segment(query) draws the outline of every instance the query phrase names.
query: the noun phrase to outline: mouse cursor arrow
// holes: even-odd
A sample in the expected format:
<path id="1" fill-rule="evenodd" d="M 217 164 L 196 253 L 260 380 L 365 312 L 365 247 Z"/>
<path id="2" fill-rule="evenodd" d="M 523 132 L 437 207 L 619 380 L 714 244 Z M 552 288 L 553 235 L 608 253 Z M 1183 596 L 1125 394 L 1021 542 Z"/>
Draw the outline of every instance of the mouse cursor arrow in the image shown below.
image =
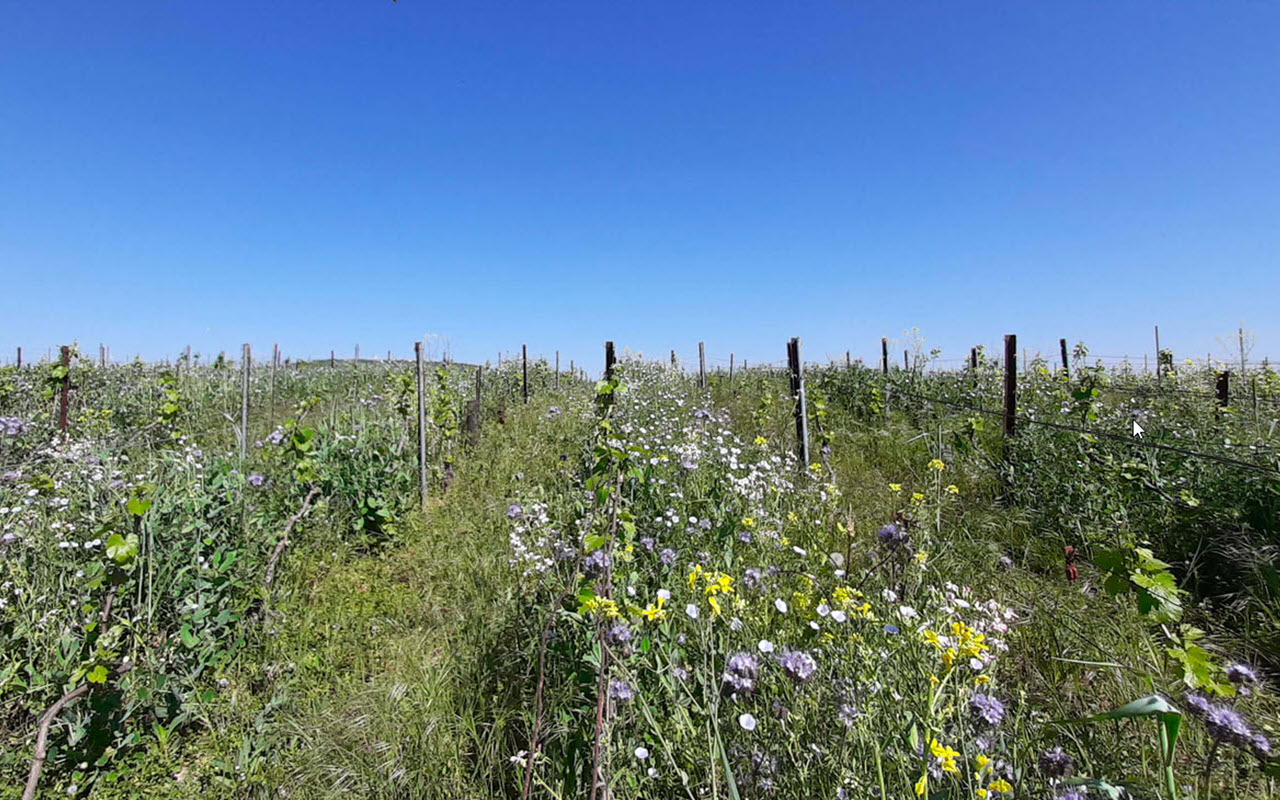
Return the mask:
<path id="1" fill-rule="evenodd" d="M 1136 437 L 1140 438 L 1144 435 L 1144 430 L 1135 419 L 1132 424 L 1132 435 Z"/>

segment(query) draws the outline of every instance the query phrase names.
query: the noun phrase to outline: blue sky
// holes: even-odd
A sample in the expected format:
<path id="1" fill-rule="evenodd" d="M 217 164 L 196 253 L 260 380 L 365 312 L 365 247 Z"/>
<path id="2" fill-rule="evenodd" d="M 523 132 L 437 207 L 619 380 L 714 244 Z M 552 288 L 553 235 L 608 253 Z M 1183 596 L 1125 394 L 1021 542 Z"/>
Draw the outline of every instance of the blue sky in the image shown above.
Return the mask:
<path id="1" fill-rule="evenodd" d="M 287 355 L 409 352 L 415 337 L 441 335 L 459 360 L 482 360 L 520 347 L 598 366 L 603 339 L 656 356 L 674 347 L 691 360 L 701 339 L 713 359 L 784 360 L 786 337 L 803 336 L 806 358 L 877 355 L 879 337 L 914 328 L 951 358 L 1012 331 L 1033 350 L 1051 351 L 1060 335 L 1108 355 L 1150 352 L 1152 324 L 1178 355 L 1228 355 L 1219 339 L 1243 324 L 1257 333 L 1256 355 L 1280 356 L 1280 3 L 1078 2 L 522 3 L 383 1 L 38 3 L 1 1 L 0 30 L 0 353 L 5 360 L 77 338 L 88 349 L 106 341 L 115 356 L 167 357 L 188 343 L 205 352 L 280 344 Z"/>

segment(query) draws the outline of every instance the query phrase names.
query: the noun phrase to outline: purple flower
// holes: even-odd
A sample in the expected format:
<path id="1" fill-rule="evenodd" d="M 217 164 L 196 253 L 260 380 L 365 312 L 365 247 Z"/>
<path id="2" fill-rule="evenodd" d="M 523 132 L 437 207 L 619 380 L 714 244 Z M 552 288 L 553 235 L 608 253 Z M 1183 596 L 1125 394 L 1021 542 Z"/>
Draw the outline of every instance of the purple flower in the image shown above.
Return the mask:
<path id="1" fill-rule="evenodd" d="M 837 713 L 837 720 L 847 727 L 852 728 L 855 726 L 857 720 L 861 713 L 856 707 L 848 703 L 844 703 L 839 706 Z"/>
<path id="2" fill-rule="evenodd" d="M 510 504 L 506 513 L 507 518 L 513 520 L 523 517 L 523 509 L 517 504 Z"/>
<path id="3" fill-rule="evenodd" d="M 1209 702 L 1204 696 L 1196 694 L 1187 694 L 1184 699 L 1192 715 L 1202 720 L 1211 737 L 1217 741 L 1244 749 L 1252 748 L 1254 734 L 1242 716 L 1235 710 L 1225 705 L 1216 705 Z"/>
<path id="4" fill-rule="evenodd" d="M 267 440 L 271 445 L 276 446 L 280 445 L 283 441 L 285 437 L 284 429 L 277 427 L 272 433 L 268 435 Z"/>
<path id="5" fill-rule="evenodd" d="M 1253 735 L 1250 744 L 1250 748 L 1259 759 L 1265 760 L 1269 758 L 1271 753 L 1271 746 L 1269 740 L 1262 734 L 1258 733 Z"/>
<path id="6" fill-rule="evenodd" d="M 893 524 L 887 524 L 877 531 L 877 538 L 881 544 L 889 550 L 896 550 L 903 546 L 906 542 L 908 537 L 904 530 Z"/>
<path id="7" fill-rule="evenodd" d="M 1001 701 L 986 694 L 977 693 L 969 700 L 969 710 L 971 715 L 975 720 L 994 728 L 999 727 L 1003 721 L 1005 709 Z"/>
<path id="8" fill-rule="evenodd" d="M 19 418 L 6 416 L 7 417 L 0 417 L 0 434 L 11 437 L 15 437 L 20 435 L 28 429 L 28 424 Z"/>
<path id="9" fill-rule="evenodd" d="M 763 575 L 759 569 L 753 567 L 745 570 L 742 579 L 742 585 L 745 589 L 755 592 L 762 590 L 763 586 Z"/>
<path id="10" fill-rule="evenodd" d="M 732 688 L 732 692 L 751 692 L 755 686 L 755 680 L 758 676 L 759 664 L 755 656 L 749 652 L 739 651 L 731 655 L 727 662 L 723 680 L 726 685 Z"/>
<path id="11" fill-rule="evenodd" d="M 632 687 L 624 681 L 613 681 L 609 687 L 608 694 L 610 698 L 622 702 L 628 702 L 632 700 L 634 696 Z"/>
<path id="12" fill-rule="evenodd" d="M 1070 776 L 1074 768 L 1072 758 L 1059 746 L 1039 753 L 1038 764 L 1041 774 L 1047 778 L 1061 778 Z"/>
<path id="13" fill-rule="evenodd" d="M 1250 667 L 1244 664 L 1238 663 L 1231 663 L 1226 668 L 1226 676 L 1231 683 L 1239 685 L 1246 684 L 1254 684 L 1258 682 L 1258 677 L 1254 670 Z"/>
<path id="14" fill-rule="evenodd" d="M 809 655 L 802 651 L 794 651 L 788 650 L 778 657 L 778 663 L 786 674 L 795 681 L 799 683 L 806 683 L 812 679 L 817 669 L 816 661 Z"/>
<path id="15" fill-rule="evenodd" d="M 644 537 L 640 539 L 641 546 L 648 552 L 652 553 L 656 546 L 656 540 L 651 537 Z"/>
<path id="16" fill-rule="evenodd" d="M 664 548 L 661 552 L 659 557 L 662 564 L 666 566 L 671 566 L 675 564 L 678 559 L 678 555 L 676 551 L 671 548 Z"/>
<path id="17" fill-rule="evenodd" d="M 257 487 L 261 487 L 265 481 L 264 476 L 258 473 L 252 473 L 247 478 L 247 482 L 250 486 Z"/>
<path id="18" fill-rule="evenodd" d="M 605 634 L 606 642 L 610 645 L 625 650 L 632 640 L 632 633 L 629 627 L 622 623 L 617 623 L 607 630 Z"/>
<path id="19" fill-rule="evenodd" d="M 589 577 L 598 577 L 604 575 L 611 565 L 611 560 L 607 552 L 602 549 L 597 549 L 587 556 L 584 562 L 584 573 Z"/>

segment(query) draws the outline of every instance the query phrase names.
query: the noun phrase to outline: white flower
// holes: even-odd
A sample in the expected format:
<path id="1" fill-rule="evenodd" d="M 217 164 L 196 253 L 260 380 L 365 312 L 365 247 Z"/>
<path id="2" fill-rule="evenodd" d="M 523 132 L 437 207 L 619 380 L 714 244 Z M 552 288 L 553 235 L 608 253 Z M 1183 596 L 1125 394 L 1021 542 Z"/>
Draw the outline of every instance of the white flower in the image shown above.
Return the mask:
<path id="1" fill-rule="evenodd" d="M 976 672 L 980 671 L 984 669 L 985 665 L 980 659 L 976 658 L 971 658 L 969 662 L 970 669 Z"/>
<path id="2" fill-rule="evenodd" d="M 786 614 L 788 611 L 788 606 L 785 600 L 779 598 L 775 600 L 774 604 L 779 613 Z"/>
<path id="3" fill-rule="evenodd" d="M 749 713 L 742 713 L 738 719 L 739 725 L 745 730 L 749 732 L 754 731 L 757 725 L 756 717 Z"/>
<path id="4" fill-rule="evenodd" d="M 641 746 L 636 748 L 634 752 L 635 756 L 638 760 L 644 760 L 648 758 L 650 754 L 648 750 L 645 747 Z"/>
<path id="5" fill-rule="evenodd" d="M 825 603 L 820 603 L 816 610 L 817 614 L 821 617 L 825 617 L 829 615 L 831 610 L 829 606 Z"/>
<path id="6" fill-rule="evenodd" d="M 838 623 L 843 623 L 847 621 L 847 616 L 845 612 L 841 610 L 835 610 L 831 612 L 831 619 Z"/>
<path id="7" fill-rule="evenodd" d="M 891 603 L 896 601 L 898 598 L 897 593 L 890 589 L 884 589 L 882 592 L 882 596 L 886 601 Z"/>
<path id="8" fill-rule="evenodd" d="M 900 617 L 905 620 L 917 618 L 919 615 L 915 609 L 909 606 L 904 605 L 899 607 L 898 612 Z"/>
<path id="9" fill-rule="evenodd" d="M 699 618 L 699 610 L 697 605 L 691 603 L 687 605 L 685 610 L 688 617 L 695 620 Z"/>
<path id="10" fill-rule="evenodd" d="M 664 600 L 671 600 L 671 592 L 665 589 L 660 589 L 657 593 L 658 597 Z"/>
<path id="11" fill-rule="evenodd" d="M 658 775 L 658 770 L 654 767 L 650 767 L 647 771 L 648 777 L 652 778 L 656 778 Z"/>
<path id="12" fill-rule="evenodd" d="M 761 640 L 757 646 L 758 650 L 762 653 L 768 654 L 774 652 L 774 646 L 772 642 L 768 640 Z"/>

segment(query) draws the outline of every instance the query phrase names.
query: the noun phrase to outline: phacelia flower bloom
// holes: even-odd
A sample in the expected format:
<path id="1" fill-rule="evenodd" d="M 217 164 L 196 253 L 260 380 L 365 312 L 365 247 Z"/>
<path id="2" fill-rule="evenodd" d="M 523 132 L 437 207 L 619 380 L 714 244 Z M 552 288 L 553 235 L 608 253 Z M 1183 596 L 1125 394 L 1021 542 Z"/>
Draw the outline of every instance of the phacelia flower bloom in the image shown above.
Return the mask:
<path id="1" fill-rule="evenodd" d="M 623 623 L 619 623 L 614 625 L 606 631 L 605 636 L 606 642 L 612 646 L 623 649 L 627 648 L 632 639 L 632 633 L 629 627 Z"/>
<path id="2" fill-rule="evenodd" d="M 1239 685 L 1248 684 L 1254 684 L 1258 682 L 1258 678 L 1254 670 L 1250 667 L 1244 664 L 1238 663 L 1233 663 L 1226 666 L 1226 676 L 1231 683 Z"/>
<path id="3" fill-rule="evenodd" d="M 977 693 L 969 700 L 969 710 L 971 715 L 975 720 L 994 728 L 998 727 L 1002 724 L 1005 712 L 1004 704 L 1000 700 L 985 694 Z"/>
<path id="4" fill-rule="evenodd" d="M 671 566 L 675 564 L 678 559 L 678 554 L 673 548 L 664 548 L 660 553 L 659 558 L 662 564 L 666 566 Z"/>
<path id="5" fill-rule="evenodd" d="M 609 687 L 608 693 L 610 698 L 622 702 L 628 702 L 632 700 L 634 696 L 632 687 L 626 681 L 613 681 Z"/>
<path id="6" fill-rule="evenodd" d="M 265 482 L 264 476 L 258 473 L 252 473 L 247 477 L 247 481 L 250 486 L 257 487 L 261 487 Z"/>
<path id="7" fill-rule="evenodd" d="M 506 513 L 507 518 L 513 520 L 522 517 L 523 511 L 520 505 L 516 504 L 510 504 Z"/>
<path id="8" fill-rule="evenodd" d="M 809 655 L 802 651 L 785 651 L 778 659 L 779 665 L 788 676 L 799 683 L 806 683 L 814 677 L 817 669 L 816 661 Z"/>
<path id="9" fill-rule="evenodd" d="M 283 442 L 285 436 L 284 429 L 277 427 L 272 433 L 268 435 L 267 440 L 271 445 L 278 446 Z"/>
<path id="10" fill-rule="evenodd" d="M 611 565 L 611 561 L 606 551 L 602 549 L 596 549 L 584 559 L 583 571 L 589 577 L 598 577 L 604 574 Z"/>
<path id="11" fill-rule="evenodd" d="M 1207 729 L 1211 736 L 1216 740 L 1243 748 L 1248 748 L 1252 745 L 1253 733 L 1244 719 L 1236 710 L 1224 705 L 1212 706 L 1208 715 L 1204 721 Z"/>
<path id="12" fill-rule="evenodd" d="M 881 545 L 887 549 L 893 551 L 898 549 L 905 545 L 908 537 L 904 530 L 893 524 L 887 524 L 877 531 L 877 538 Z"/>
<path id="13" fill-rule="evenodd" d="M 1038 758 L 1038 764 L 1041 774 L 1047 778 L 1061 778 L 1070 776 L 1074 768 L 1072 757 L 1059 746 L 1042 752 Z"/>
<path id="14" fill-rule="evenodd" d="M 1271 754 L 1271 746 L 1269 740 L 1262 734 L 1258 733 L 1253 736 L 1250 743 L 1250 748 L 1257 757 L 1264 760 L 1269 758 Z"/>
<path id="15" fill-rule="evenodd" d="M 755 730 L 757 726 L 757 720 L 751 713 L 744 713 L 739 716 L 738 721 L 741 728 L 747 732 L 751 732 Z"/>
<path id="16" fill-rule="evenodd" d="M 755 680 L 758 676 L 759 668 L 759 662 L 755 656 L 747 652 L 740 651 L 731 655 L 727 662 L 723 680 L 726 686 L 730 687 L 733 692 L 749 692 L 755 689 Z"/>
<path id="17" fill-rule="evenodd" d="M 861 712 L 854 706 L 845 702 L 838 707 L 837 716 L 838 721 L 849 728 L 853 728 Z"/>

